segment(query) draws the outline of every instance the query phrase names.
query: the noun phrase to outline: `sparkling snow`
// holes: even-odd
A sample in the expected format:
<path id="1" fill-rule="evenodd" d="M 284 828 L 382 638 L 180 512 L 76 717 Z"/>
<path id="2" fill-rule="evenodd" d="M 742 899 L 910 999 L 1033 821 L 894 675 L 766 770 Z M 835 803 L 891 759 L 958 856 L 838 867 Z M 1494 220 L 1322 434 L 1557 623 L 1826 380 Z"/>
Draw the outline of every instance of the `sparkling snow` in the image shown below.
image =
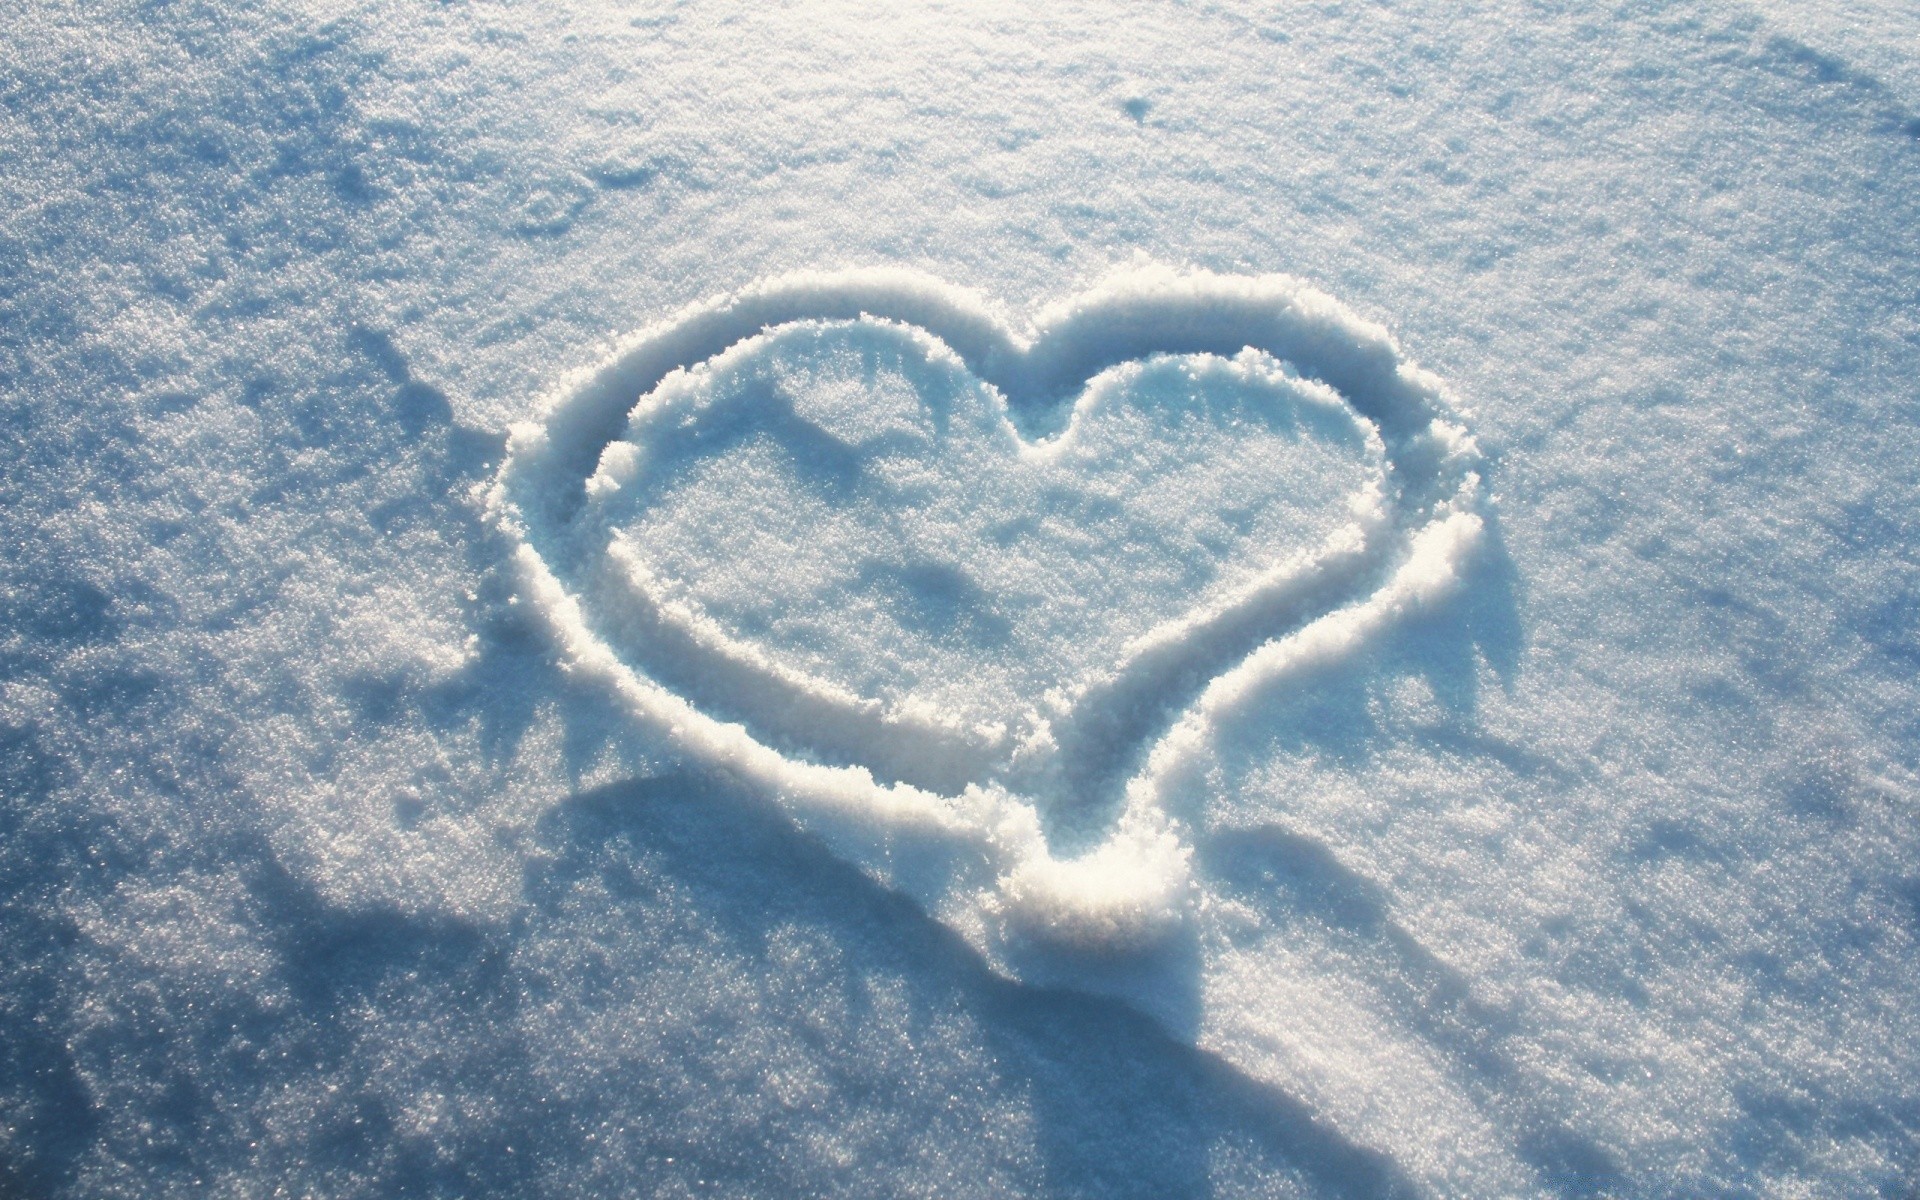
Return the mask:
<path id="1" fill-rule="evenodd" d="M 1920 19 L 1905 5 L 1682 3 L 1623 8 L 1358 4 L 680 6 L 28 0 L 0 25 L 0 1195 L 1908 1196 L 1920 1174 Z"/>

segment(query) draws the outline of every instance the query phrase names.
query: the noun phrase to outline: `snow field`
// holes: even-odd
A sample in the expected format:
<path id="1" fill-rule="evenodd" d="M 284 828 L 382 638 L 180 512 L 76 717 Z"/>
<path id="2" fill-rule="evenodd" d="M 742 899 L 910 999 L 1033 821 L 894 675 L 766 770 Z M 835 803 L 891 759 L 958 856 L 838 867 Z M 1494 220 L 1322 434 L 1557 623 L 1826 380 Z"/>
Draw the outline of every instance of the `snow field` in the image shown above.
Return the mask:
<path id="1" fill-rule="evenodd" d="M 1915 1171 L 1915 788 L 1915 114 L 1899 12 L 1681 4 L 1613 10 L 1392 5 L 952 10 L 176 5 L 30 6 L 0 19 L 0 395 L 9 450 L 0 472 L 0 786 L 2 1185 L 25 1195 L 758 1194 L 1903 1194 Z M 1086 748 L 1132 738 L 1187 857 L 1184 924 L 1150 956 L 1076 954 L 1055 940 L 999 965 L 877 877 L 929 896 L 964 856 L 941 827 L 873 856 L 869 784 L 834 811 L 781 798 L 794 760 L 776 749 L 758 778 L 645 729 L 593 672 L 558 665 L 550 615 L 529 609 L 515 544 L 484 515 L 507 435 L 570 370 L 592 371 L 621 335 L 758 280 L 880 263 L 974 288 L 1004 329 L 1143 260 L 1237 276 L 1289 273 L 1386 329 L 1446 386 L 1485 458 L 1485 526 L 1449 590 L 1351 633 L 1351 651 L 1249 679 L 1155 760 L 1135 727 L 1089 726 Z M 1035 912 L 1096 889 L 1034 880 Z M 967 363 L 983 361 L 951 322 L 936 335 Z M 633 390 L 594 436 L 619 438 Z"/>

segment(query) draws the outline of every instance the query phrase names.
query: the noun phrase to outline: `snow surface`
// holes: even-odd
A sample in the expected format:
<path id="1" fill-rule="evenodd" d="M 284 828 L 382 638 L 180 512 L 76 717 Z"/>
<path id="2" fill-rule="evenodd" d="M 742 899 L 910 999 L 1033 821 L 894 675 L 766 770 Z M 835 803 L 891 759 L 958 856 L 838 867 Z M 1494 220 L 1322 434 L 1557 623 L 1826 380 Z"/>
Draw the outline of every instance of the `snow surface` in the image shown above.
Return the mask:
<path id="1" fill-rule="evenodd" d="M 1920 1185 L 1920 493 L 1920 21 L 1906 5 L 1555 5 L 763 6 L 30 3 L 0 21 L 0 938 L 0 1195 L 1907 1195 Z"/>

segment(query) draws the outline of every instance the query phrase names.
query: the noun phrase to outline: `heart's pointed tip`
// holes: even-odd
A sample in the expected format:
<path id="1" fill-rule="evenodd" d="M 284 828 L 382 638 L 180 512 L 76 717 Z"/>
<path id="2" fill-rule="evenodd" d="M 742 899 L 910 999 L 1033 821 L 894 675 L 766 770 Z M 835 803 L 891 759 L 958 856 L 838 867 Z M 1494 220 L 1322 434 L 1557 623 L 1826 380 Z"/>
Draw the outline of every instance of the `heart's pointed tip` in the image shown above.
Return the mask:
<path id="1" fill-rule="evenodd" d="M 1041 845 L 1018 860 L 1000 877 L 996 905 L 1007 935 L 1025 945 L 1105 958 L 1135 954 L 1159 948 L 1189 923 L 1196 892 L 1191 872 L 1192 848 L 1163 822 L 1126 821 L 1105 843 L 1087 854 L 1071 859 L 1056 858 Z"/>

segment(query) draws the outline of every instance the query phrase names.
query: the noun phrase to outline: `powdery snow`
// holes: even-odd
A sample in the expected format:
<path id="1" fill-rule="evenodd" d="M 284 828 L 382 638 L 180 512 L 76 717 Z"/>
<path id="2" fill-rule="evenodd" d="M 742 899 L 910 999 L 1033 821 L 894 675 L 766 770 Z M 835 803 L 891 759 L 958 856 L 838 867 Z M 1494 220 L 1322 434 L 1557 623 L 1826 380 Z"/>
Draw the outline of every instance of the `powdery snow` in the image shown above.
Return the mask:
<path id="1" fill-rule="evenodd" d="M 1920 1181 L 1920 823 L 1915 814 L 1920 164 L 1912 18 L 1896 6 L 1682 4 L 1623 11 L 1421 5 L 982 6 L 235 5 L 29 5 L 0 18 L 0 794 L 0 1192 L 25 1195 L 1903 1195 Z"/>

